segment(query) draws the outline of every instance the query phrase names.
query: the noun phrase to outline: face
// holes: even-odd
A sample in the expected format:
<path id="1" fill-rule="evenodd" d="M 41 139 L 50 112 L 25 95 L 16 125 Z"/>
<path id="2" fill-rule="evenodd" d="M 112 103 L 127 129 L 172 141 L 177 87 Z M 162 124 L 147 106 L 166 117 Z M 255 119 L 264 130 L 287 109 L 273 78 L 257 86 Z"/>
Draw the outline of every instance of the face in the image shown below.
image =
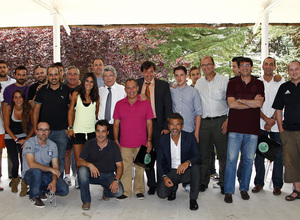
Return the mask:
<path id="1" fill-rule="evenodd" d="M 21 93 L 17 92 L 15 92 L 13 97 L 13 101 L 16 106 L 22 106 L 24 101 L 22 96 Z"/>
<path id="2" fill-rule="evenodd" d="M 104 64 L 102 60 L 98 59 L 94 61 L 93 66 L 93 71 L 97 76 L 101 76 L 103 68 L 104 68 Z"/>
<path id="3" fill-rule="evenodd" d="M 44 68 L 39 67 L 34 71 L 34 75 L 35 79 L 39 82 L 38 83 L 42 84 L 46 82 L 47 77 L 46 73 L 46 69 Z"/>
<path id="4" fill-rule="evenodd" d="M 3 63 L 1 63 L 0 66 L 0 75 L 1 77 L 5 77 L 7 75 L 8 69 L 7 65 Z"/>
<path id="5" fill-rule="evenodd" d="M 26 72 L 28 71 L 24 70 L 20 69 L 22 70 L 17 70 L 15 74 L 15 78 L 17 82 L 18 83 L 22 85 L 25 83 L 26 79 Z"/>
<path id="6" fill-rule="evenodd" d="M 87 91 L 91 91 L 92 90 L 94 86 L 94 82 L 92 77 L 88 76 L 90 77 L 87 77 L 84 85 L 85 86 L 85 90 Z"/>
<path id="7" fill-rule="evenodd" d="M 112 71 L 104 71 L 103 75 L 103 79 L 106 86 L 110 87 L 114 85 L 116 81 L 116 77 Z"/>
<path id="8" fill-rule="evenodd" d="M 170 131 L 172 136 L 176 136 L 174 137 L 178 136 L 183 128 L 183 124 L 182 126 L 181 121 L 180 119 L 170 119 L 170 121 L 168 125 Z"/>
<path id="9" fill-rule="evenodd" d="M 202 70 L 206 76 L 211 75 L 215 72 L 214 71 L 215 66 L 212 61 L 211 59 L 212 58 L 206 57 L 202 59 L 201 62 L 201 68 Z"/>
<path id="10" fill-rule="evenodd" d="M 48 69 L 48 80 L 51 85 L 57 85 L 59 82 L 60 77 L 59 73 L 58 68 L 54 67 L 52 67 Z"/>
<path id="11" fill-rule="evenodd" d="M 186 84 L 186 75 L 184 71 L 182 70 L 176 70 L 174 74 L 175 75 L 175 79 L 177 83 L 178 87 L 184 87 Z"/>
<path id="12" fill-rule="evenodd" d="M 72 87 L 76 87 L 79 83 L 79 74 L 77 69 L 73 68 L 71 69 L 70 69 L 67 71 L 66 78 L 68 85 L 70 85 Z"/>
<path id="13" fill-rule="evenodd" d="M 108 131 L 106 126 L 103 126 L 97 125 L 96 130 L 96 136 L 97 142 L 102 143 L 106 141 L 107 140 L 107 136 L 109 132 L 110 131 Z"/>
<path id="14" fill-rule="evenodd" d="M 50 128 L 48 124 L 49 123 L 44 122 L 40 122 L 39 124 L 38 122 L 37 129 L 37 138 L 42 141 L 46 141 L 48 137 L 50 132 Z"/>
<path id="15" fill-rule="evenodd" d="M 200 77 L 201 79 L 201 75 L 199 69 L 195 69 L 190 72 L 190 77 L 189 77 L 192 81 L 194 85 Z"/>
<path id="16" fill-rule="evenodd" d="M 126 93 L 128 98 L 131 99 L 135 99 L 137 96 L 138 90 L 139 88 L 135 82 L 136 81 L 128 81 L 125 86 L 125 91 Z"/>
<path id="17" fill-rule="evenodd" d="M 265 59 L 265 60 L 262 67 L 263 70 L 265 75 L 269 76 L 273 75 L 273 72 L 276 68 L 274 60 L 270 58 L 269 58 Z"/>
<path id="18" fill-rule="evenodd" d="M 235 76 L 240 76 L 240 71 L 238 67 L 238 65 L 236 61 L 235 61 L 233 62 L 232 63 L 232 70 Z"/>
<path id="19" fill-rule="evenodd" d="M 250 62 L 241 62 L 240 65 L 240 69 L 239 67 L 241 75 L 245 77 L 248 76 L 250 76 L 252 69 L 253 71 L 253 66 L 251 66 Z"/>
<path id="20" fill-rule="evenodd" d="M 64 72 L 63 67 L 59 66 L 58 65 L 59 72 L 60 80 L 63 81 Z"/>
<path id="21" fill-rule="evenodd" d="M 150 68 L 146 70 L 144 69 L 142 73 L 146 82 L 151 82 L 153 80 L 155 73 L 153 66 L 150 67 Z"/>
<path id="22" fill-rule="evenodd" d="M 297 82 L 297 84 L 300 80 L 300 64 L 297 62 L 293 62 L 289 64 L 288 71 L 289 76 L 290 75 L 292 83 L 293 82 Z"/>

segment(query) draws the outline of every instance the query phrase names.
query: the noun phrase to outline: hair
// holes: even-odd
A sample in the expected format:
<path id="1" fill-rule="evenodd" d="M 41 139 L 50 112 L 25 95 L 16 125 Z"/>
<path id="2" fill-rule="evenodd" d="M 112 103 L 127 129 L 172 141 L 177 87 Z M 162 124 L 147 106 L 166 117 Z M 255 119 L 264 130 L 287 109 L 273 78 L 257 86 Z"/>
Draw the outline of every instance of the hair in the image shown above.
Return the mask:
<path id="1" fill-rule="evenodd" d="M 201 67 L 202 60 L 208 58 L 210 58 L 214 66 L 215 64 L 214 60 L 212 56 L 205 56 L 201 59 L 200 64 Z"/>
<path id="2" fill-rule="evenodd" d="M 240 67 L 240 63 L 245 62 L 249 62 L 252 68 L 253 64 L 253 63 L 252 59 L 251 59 L 247 57 L 242 57 L 244 58 L 239 59 L 237 63 L 238 63 L 238 67 Z"/>
<path id="3" fill-rule="evenodd" d="M 62 67 L 63 69 L 63 64 L 60 62 L 56 62 L 52 64 L 58 67 Z"/>
<path id="4" fill-rule="evenodd" d="M 36 130 L 37 129 L 39 124 L 41 123 L 45 123 L 48 124 L 49 130 L 50 128 L 50 126 L 48 122 L 44 121 L 39 121 L 36 126 Z"/>
<path id="5" fill-rule="evenodd" d="M 51 64 L 47 69 L 47 74 L 48 76 L 48 72 L 50 68 L 55 68 L 59 71 L 58 72 L 59 75 L 60 71 L 57 65 L 53 64 Z"/>
<path id="6" fill-rule="evenodd" d="M 86 101 L 85 96 L 86 93 L 85 86 L 86 79 L 89 77 L 92 77 L 94 84 L 89 96 L 91 96 L 90 97 L 93 103 L 94 102 L 98 101 L 99 97 L 98 87 L 97 82 L 97 80 L 94 74 L 90 72 L 84 75 L 82 81 L 78 90 L 78 94 L 79 94 L 82 100 L 82 101 Z"/>
<path id="7" fill-rule="evenodd" d="M 238 57 L 233 57 L 232 60 L 232 62 L 234 62 L 238 63 L 238 59 L 239 60 L 245 57 L 241 56 L 236 56 Z"/>
<path id="8" fill-rule="evenodd" d="M 169 116 L 167 119 L 168 124 L 169 124 L 171 119 L 180 119 L 181 121 L 181 125 L 185 124 L 184 123 L 184 120 L 182 116 L 178 113 L 173 113 L 170 115 Z"/>
<path id="9" fill-rule="evenodd" d="M 288 65 L 288 70 L 290 65 L 290 64 L 295 62 L 299 64 L 300 66 L 300 61 L 296 60 L 291 61 Z"/>
<path id="10" fill-rule="evenodd" d="M 28 134 L 29 130 L 30 118 L 30 106 L 27 101 L 24 92 L 21 90 L 18 89 L 14 91 L 12 95 L 12 100 L 10 104 L 12 110 L 14 108 L 15 104 L 13 100 L 13 98 L 16 93 L 20 93 L 23 99 L 22 120 L 22 128 L 24 133 Z"/>
<path id="11" fill-rule="evenodd" d="M 132 81 L 134 81 L 137 87 L 138 85 L 136 79 L 132 78 L 127 78 L 125 82 L 125 88 L 127 83 L 127 82 Z"/>
<path id="12" fill-rule="evenodd" d="M 263 64 L 266 60 L 267 59 L 272 59 L 274 62 L 275 67 L 276 65 L 276 60 L 272 57 L 269 56 L 265 58 L 263 62 Z"/>
<path id="13" fill-rule="evenodd" d="M 28 72 L 26 67 L 21 65 L 22 66 L 17 66 L 14 72 L 15 75 L 17 71 L 18 70 L 25 70 L 27 74 L 27 72 Z"/>
<path id="14" fill-rule="evenodd" d="M 76 69 L 77 70 L 79 75 L 80 75 L 80 71 L 79 68 L 78 68 L 75 66 L 69 66 L 66 70 L 65 74 L 67 74 L 68 71 L 72 69 Z"/>
<path id="15" fill-rule="evenodd" d="M 141 72 L 145 71 L 143 70 L 148 70 L 152 66 L 154 71 L 156 71 L 156 66 L 153 62 L 149 61 L 144 61 L 146 62 L 142 63 L 141 68 Z"/>
<path id="16" fill-rule="evenodd" d="M 101 60 L 103 63 L 104 65 L 104 62 L 102 58 L 98 57 L 97 57 L 93 60 L 93 64 L 94 66 L 94 62 L 97 60 Z"/>
<path id="17" fill-rule="evenodd" d="M 33 73 L 36 69 L 41 68 L 46 69 L 46 67 L 41 64 L 36 64 L 38 65 L 34 66 Z"/>
<path id="18" fill-rule="evenodd" d="M 0 60 L 0 64 L 5 64 L 8 68 L 8 65 L 6 61 L 2 60 Z"/>
<path id="19" fill-rule="evenodd" d="M 96 130 L 98 125 L 101 126 L 106 126 L 107 127 L 107 131 L 108 131 L 109 125 L 108 121 L 105 119 L 101 120 L 100 120 L 96 122 L 95 126 L 95 130 Z"/>
<path id="20" fill-rule="evenodd" d="M 174 68 L 173 72 L 175 75 L 175 71 L 179 70 L 183 70 L 185 74 L 186 75 L 187 75 L 187 71 L 186 67 L 182 66 L 177 66 L 179 67 Z"/>
<path id="21" fill-rule="evenodd" d="M 115 77 L 117 77 L 117 73 L 115 68 L 113 66 L 109 65 L 105 66 L 105 67 L 102 72 L 102 77 L 104 74 L 104 72 L 108 72 L 109 71 L 113 72 Z"/>
<path id="22" fill-rule="evenodd" d="M 200 69 L 198 67 L 194 66 L 193 66 L 190 68 L 189 75 L 191 75 L 191 72 L 194 70 L 199 70 L 200 72 Z"/>

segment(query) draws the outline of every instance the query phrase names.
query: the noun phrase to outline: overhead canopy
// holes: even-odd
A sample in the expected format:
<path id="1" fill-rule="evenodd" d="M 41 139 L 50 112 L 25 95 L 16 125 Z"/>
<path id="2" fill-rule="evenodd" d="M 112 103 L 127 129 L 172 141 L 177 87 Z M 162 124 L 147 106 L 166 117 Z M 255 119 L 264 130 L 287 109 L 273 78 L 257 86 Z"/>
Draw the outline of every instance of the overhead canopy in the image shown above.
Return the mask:
<path id="1" fill-rule="evenodd" d="M 66 25 L 99 25 L 122 24 L 165 24 L 176 23 L 180 24 L 195 23 L 256 23 L 264 9 L 277 0 L 192 0 L 101 0 L 6 0 L 1 3 L 0 22 L 0 27 L 23 27 L 46 26 L 53 26 L 53 21 L 52 14 L 56 12 L 62 16 Z M 300 23 L 300 0 L 282 0 L 276 7 L 272 8 L 269 18 L 269 23 Z"/>

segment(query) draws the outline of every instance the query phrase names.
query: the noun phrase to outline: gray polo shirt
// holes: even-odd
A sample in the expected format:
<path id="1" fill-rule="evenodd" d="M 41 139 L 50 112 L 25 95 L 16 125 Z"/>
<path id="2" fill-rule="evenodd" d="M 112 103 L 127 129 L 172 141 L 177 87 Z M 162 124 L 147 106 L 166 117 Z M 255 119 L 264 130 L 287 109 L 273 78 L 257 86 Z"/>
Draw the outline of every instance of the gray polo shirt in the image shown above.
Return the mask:
<path id="1" fill-rule="evenodd" d="M 45 166 L 49 166 L 51 160 L 58 157 L 58 153 L 57 146 L 54 142 L 49 139 L 47 139 L 47 144 L 43 147 L 38 143 L 37 136 L 28 139 L 25 143 L 23 147 L 22 158 L 23 156 L 23 163 L 22 178 L 24 178 L 26 171 L 30 169 L 26 158 L 26 154 L 33 154 L 34 156 L 35 162 L 36 162 Z"/>

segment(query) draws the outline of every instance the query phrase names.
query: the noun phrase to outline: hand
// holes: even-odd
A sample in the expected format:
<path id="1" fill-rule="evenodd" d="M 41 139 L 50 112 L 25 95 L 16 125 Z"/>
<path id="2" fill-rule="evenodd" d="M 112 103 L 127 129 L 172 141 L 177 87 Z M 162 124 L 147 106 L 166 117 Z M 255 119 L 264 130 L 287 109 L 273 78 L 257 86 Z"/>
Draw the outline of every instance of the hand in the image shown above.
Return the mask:
<path id="1" fill-rule="evenodd" d="M 147 149 L 146 153 L 150 153 L 150 152 L 152 148 L 152 143 L 149 141 L 148 140 L 146 145 Z"/>
<path id="2" fill-rule="evenodd" d="M 257 94 L 254 99 L 255 100 L 262 100 L 264 98 L 259 94 Z"/>
<path id="3" fill-rule="evenodd" d="M 143 101 L 147 100 L 147 99 L 146 95 L 141 93 L 140 95 L 139 93 L 141 101 Z"/>
<path id="4" fill-rule="evenodd" d="M 175 89 L 176 89 L 178 85 L 176 84 L 171 87 Z"/>
<path id="5" fill-rule="evenodd" d="M 186 160 L 185 162 L 178 166 L 176 174 L 177 173 L 179 175 L 184 174 L 184 173 L 189 166 L 189 164 Z"/>
<path id="6" fill-rule="evenodd" d="M 16 142 L 16 143 L 21 145 L 21 149 L 22 149 L 25 142 L 25 139 L 21 139 Z"/>
<path id="7" fill-rule="evenodd" d="M 57 176 L 58 179 L 60 175 L 61 174 L 59 170 L 54 168 L 51 168 L 51 173 Z"/>
<path id="8" fill-rule="evenodd" d="M 278 74 L 274 76 L 274 81 L 277 82 L 281 81 L 282 78 L 281 75 Z"/>
<path id="9" fill-rule="evenodd" d="M 161 131 L 161 135 L 164 135 L 169 133 L 170 131 L 166 129 L 164 129 Z"/>
<path id="10" fill-rule="evenodd" d="M 67 135 L 70 140 L 72 137 L 75 137 L 75 133 L 74 133 L 73 129 L 69 129 L 71 130 L 67 130 Z"/>
<path id="11" fill-rule="evenodd" d="M 117 193 L 115 192 L 119 191 L 119 183 L 118 182 L 114 180 L 111 184 L 109 188 L 110 189 L 112 193 Z"/>
<path id="12" fill-rule="evenodd" d="M 199 143 L 199 133 L 195 131 L 194 133 L 197 143 Z"/>
<path id="13" fill-rule="evenodd" d="M 100 174 L 100 173 L 98 169 L 91 163 L 90 162 L 88 168 L 89 168 L 91 173 L 91 177 L 96 178 L 101 175 Z"/>
<path id="14" fill-rule="evenodd" d="M 270 131 L 271 130 L 271 126 L 266 123 L 264 126 L 264 130 L 266 131 Z"/>
<path id="15" fill-rule="evenodd" d="M 55 194 L 56 190 L 56 183 L 57 182 L 53 181 L 50 183 L 49 184 L 47 188 L 48 191 L 49 189 L 51 193 Z"/>
<path id="16" fill-rule="evenodd" d="M 221 129 L 223 130 L 221 132 L 224 134 L 228 133 L 227 132 L 228 120 L 225 120 L 224 123 L 223 122 Z"/>
<path id="17" fill-rule="evenodd" d="M 163 179 L 165 186 L 170 187 L 172 187 L 174 185 L 172 181 L 170 181 L 172 180 L 167 177 L 164 177 Z"/>
<path id="18" fill-rule="evenodd" d="M 268 124 L 271 128 L 274 124 L 275 126 L 275 120 L 272 118 L 266 118 L 265 120 L 266 124 Z"/>

